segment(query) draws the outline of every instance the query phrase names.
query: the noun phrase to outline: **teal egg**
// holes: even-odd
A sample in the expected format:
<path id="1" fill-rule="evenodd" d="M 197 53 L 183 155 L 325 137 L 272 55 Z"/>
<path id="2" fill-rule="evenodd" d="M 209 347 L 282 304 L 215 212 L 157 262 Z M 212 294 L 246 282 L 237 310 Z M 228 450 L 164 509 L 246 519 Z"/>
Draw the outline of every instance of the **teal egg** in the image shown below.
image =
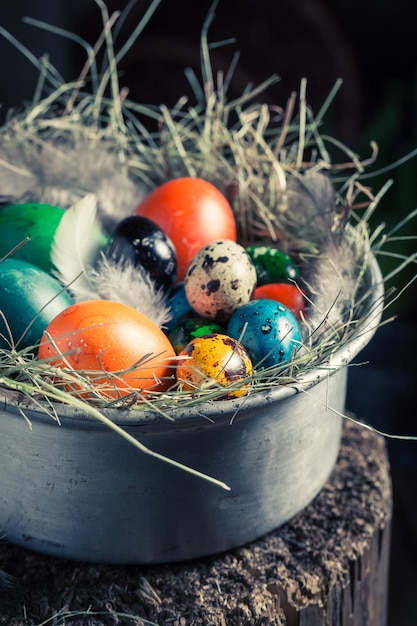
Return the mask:
<path id="1" fill-rule="evenodd" d="M 0 318 L 0 348 L 10 348 L 11 334 L 13 342 L 18 350 L 37 345 L 41 338 L 43 332 L 53 318 L 74 302 L 68 292 L 62 290 L 62 285 L 53 277 L 34 265 L 18 259 L 9 258 L 0 263 L 0 310 L 2 314 Z M 7 325 L 3 319 L 7 319 Z"/>
<path id="2" fill-rule="evenodd" d="M 225 328 L 219 324 L 201 317 L 192 317 L 185 320 L 174 328 L 168 333 L 168 337 L 176 353 L 179 354 L 191 340 L 202 337 L 216 333 L 225 334 Z"/>
<path id="3" fill-rule="evenodd" d="M 301 334 L 299 324 L 293 313 L 286 307 L 279 302 L 267 299 L 258 299 L 244 305 L 233 314 L 228 323 L 227 334 L 233 338 L 239 339 L 248 352 L 254 366 L 264 368 L 284 364 L 292 358 L 294 350 L 298 350 L 301 345 Z"/>
<path id="4" fill-rule="evenodd" d="M 191 307 L 186 296 L 184 282 L 179 282 L 170 291 L 167 301 L 167 306 L 170 312 L 171 318 L 167 325 L 167 329 L 170 331 L 178 325 L 183 320 L 190 317 L 195 316 L 195 312 Z"/>
<path id="5" fill-rule="evenodd" d="M 37 203 L 27 203 L 8 205 L 0 209 L 0 259 L 9 253 L 15 247 L 27 238 L 30 239 L 13 254 L 13 258 L 26 261 L 48 272 L 53 268 L 50 258 L 51 247 L 57 228 L 65 211 L 66 210 L 55 206 Z"/>
<path id="6" fill-rule="evenodd" d="M 290 257 L 278 249 L 269 246 L 261 245 L 254 245 L 246 248 L 246 251 L 255 266 L 258 286 L 270 283 L 285 282 L 296 280 L 299 276 L 299 270 L 297 266 Z"/>

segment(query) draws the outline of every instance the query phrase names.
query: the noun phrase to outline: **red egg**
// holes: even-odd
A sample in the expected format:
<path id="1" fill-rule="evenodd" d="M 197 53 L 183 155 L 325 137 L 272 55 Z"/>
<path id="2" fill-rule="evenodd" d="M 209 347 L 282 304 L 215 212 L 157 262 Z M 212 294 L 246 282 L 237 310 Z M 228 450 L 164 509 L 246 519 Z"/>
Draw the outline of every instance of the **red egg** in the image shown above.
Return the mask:
<path id="1" fill-rule="evenodd" d="M 300 289 L 295 285 L 291 283 L 269 283 L 255 288 L 252 298 L 252 300 L 265 299 L 275 300 L 290 309 L 295 316 L 300 320 L 300 313 L 304 310 L 306 302 L 305 297 Z"/>
<path id="2" fill-rule="evenodd" d="M 213 185 L 207 181 L 197 178 L 185 177 L 168 181 L 149 193 L 136 208 L 134 213 L 146 217 L 156 223 L 172 241 L 175 247 L 177 256 L 177 281 L 183 281 L 189 264 L 196 253 L 204 246 L 218 239 L 225 239 L 236 241 L 236 226 L 232 208 L 223 194 Z"/>
<path id="3" fill-rule="evenodd" d="M 55 367 L 82 372 L 100 391 L 103 396 L 111 398 L 120 398 L 134 390 L 161 391 L 166 390 L 172 383 L 175 377 L 172 359 L 175 355 L 174 349 L 163 331 L 146 316 L 132 307 L 116 302 L 105 300 L 91 300 L 77 303 L 70 306 L 54 318 L 47 327 L 40 344 L 38 355 L 40 359 L 48 359 Z M 79 391 L 77 383 L 71 389 Z"/>

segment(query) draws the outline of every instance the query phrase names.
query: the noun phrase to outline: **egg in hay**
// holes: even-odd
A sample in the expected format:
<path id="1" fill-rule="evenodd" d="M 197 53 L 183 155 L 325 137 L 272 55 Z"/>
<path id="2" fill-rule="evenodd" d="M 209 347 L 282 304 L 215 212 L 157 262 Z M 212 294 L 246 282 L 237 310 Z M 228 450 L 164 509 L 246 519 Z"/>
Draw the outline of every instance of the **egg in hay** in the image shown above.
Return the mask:
<path id="1" fill-rule="evenodd" d="M 23 260 L 12 258 L 6 258 L 0 265 L 0 348 L 9 348 L 12 344 L 19 350 L 37 346 L 45 329 L 54 317 L 74 302 L 69 294 L 55 278 L 36 266 Z"/>
<path id="2" fill-rule="evenodd" d="M 62 369 L 73 369 L 88 377 L 105 397 L 116 398 L 122 397 L 134 390 L 143 391 L 165 391 L 175 379 L 172 359 L 175 355 L 174 349 L 163 331 L 144 314 L 127 305 L 107 300 L 89 300 L 73 304 L 52 320 L 42 338 L 38 355 L 40 359 L 49 359 L 50 364 Z"/>
<path id="3" fill-rule="evenodd" d="M 156 289 L 162 289 L 166 292 L 173 284 L 176 277 L 177 262 L 175 249 L 171 240 L 151 219 L 138 215 L 131 215 L 121 220 L 116 226 L 112 233 L 110 242 L 104 251 L 105 256 L 117 262 L 131 263 L 136 267 L 142 268 L 153 282 Z"/>
<path id="4" fill-rule="evenodd" d="M 197 390 L 218 386 L 225 387 L 234 386 L 229 392 L 225 391 L 225 398 L 237 398 L 247 394 L 250 384 L 250 377 L 253 370 L 251 360 L 248 353 L 241 343 L 224 334 L 215 333 L 202 337 L 198 337 L 189 342 L 181 352 L 177 367 L 177 380 L 183 390 Z"/>
<path id="5" fill-rule="evenodd" d="M 182 177 L 167 181 L 149 193 L 134 210 L 135 214 L 147 217 L 156 223 L 167 235 L 172 241 L 175 247 L 177 258 L 177 281 L 183 281 L 188 265 L 199 249 L 211 242 L 221 238 L 236 241 L 236 226 L 233 211 L 228 201 L 221 191 L 209 181 L 195 177 Z"/>
<path id="6" fill-rule="evenodd" d="M 258 286 L 275 282 L 279 282 L 296 281 L 299 276 L 299 269 L 290 257 L 278 249 L 269 246 L 261 245 L 255 245 L 245 248 L 248 254 L 252 260 L 256 269 Z"/>
<path id="7" fill-rule="evenodd" d="M 253 300 L 236 311 L 230 319 L 227 326 L 227 332 L 231 337 L 238 338 L 246 348 L 256 368 L 274 366 L 286 363 L 292 358 L 293 354 L 301 345 L 301 334 L 298 322 L 293 313 L 285 306 L 278 302 L 267 299 Z"/>
<path id="8" fill-rule="evenodd" d="M 171 330 L 168 331 L 167 335 L 176 353 L 179 354 L 189 342 L 196 338 L 217 333 L 221 333 L 225 334 L 225 330 L 223 326 L 213 321 L 198 317 L 191 317 L 183 321 Z"/>
<path id="9" fill-rule="evenodd" d="M 204 247 L 195 255 L 188 268 L 184 283 L 186 296 L 191 306 L 200 316 L 218 321 L 227 320 L 237 309 L 250 300 L 256 285 L 256 270 L 244 247 L 231 240 L 218 240 Z"/>
<path id="10" fill-rule="evenodd" d="M 14 247 L 26 240 L 25 244 L 13 253 L 13 257 L 33 264 L 46 272 L 50 272 L 53 267 L 51 259 L 51 248 L 56 231 L 62 218 L 65 213 L 65 209 L 51 205 L 31 202 L 19 204 L 11 204 L 0 209 L 0 257 L 7 254 Z"/>
<path id="11" fill-rule="evenodd" d="M 281 282 L 283 283 L 269 283 L 257 286 L 254 291 L 252 299 L 254 300 L 263 299 L 275 300 L 290 309 L 297 319 L 301 319 L 301 314 L 305 311 L 307 299 L 306 296 L 300 288 L 296 284 Z"/>

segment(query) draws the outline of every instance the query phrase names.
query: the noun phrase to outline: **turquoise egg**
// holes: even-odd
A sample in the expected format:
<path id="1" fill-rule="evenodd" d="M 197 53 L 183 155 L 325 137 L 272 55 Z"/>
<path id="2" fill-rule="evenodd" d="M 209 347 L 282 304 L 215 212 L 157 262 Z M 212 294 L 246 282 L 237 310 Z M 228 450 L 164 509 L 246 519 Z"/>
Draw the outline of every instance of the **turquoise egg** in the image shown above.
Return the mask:
<path id="1" fill-rule="evenodd" d="M 268 246 L 260 245 L 246 247 L 246 251 L 255 266 L 258 286 L 270 283 L 285 282 L 295 280 L 299 277 L 299 270 L 297 266 L 290 257 L 278 249 Z"/>
<path id="2" fill-rule="evenodd" d="M 181 321 L 191 316 L 195 316 L 195 312 L 190 305 L 186 296 L 184 282 L 179 282 L 170 291 L 166 304 L 169 309 L 171 316 L 171 318 L 167 325 L 166 325 L 169 331 L 176 327 Z"/>
<path id="3" fill-rule="evenodd" d="M 202 337 L 216 333 L 225 334 L 225 328 L 219 324 L 201 317 L 193 317 L 185 320 L 168 333 L 168 337 L 176 353 L 179 354 L 189 342 L 196 338 Z"/>
<path id="4" fill-rule="evenodd" d="M 12 340 L 18 350 L 37 345 L 41 338 L 43 332 L 53 318 L 74 302 L 68 292 L 62 290 L 61 284 L 53 277 L 34 265 L 18 259 L 9 258 L 0 263 L 0 310 L 2 314 L 0 318 L 0 347 L 9 349 L 11 344 L 10 331 L 12 336 Z M 3 317 L 7 320 L 6 324 Z"/>
<path id="5" fill-rule="evenodd" d="M 291 359 L 294 351 L 300 347 L 301 337 L 299 325 L 293 313 L 286 307 L 279 302 L 267 299 L 260 299 L 249 302 L 238 309 L 230 318 L 227 328 L 227 334 L 235 339 L 239 339 L 248 352 L 255 368 L 260 367 L 264 368 L 283 364 Z"/>
<path id="6" fill-rule="evenodd" d="M 26 261 L 46 271 L 50 271 L 52 267 L 50 256 L 52 243 L 57 229 L 65 210 L 56 206 L 37 203 L 24 203 L 4 206 L 0 210 L 0 259 L 6 255 L 28 237 L 30 239 L 13 254 L 13 258 Z"/>

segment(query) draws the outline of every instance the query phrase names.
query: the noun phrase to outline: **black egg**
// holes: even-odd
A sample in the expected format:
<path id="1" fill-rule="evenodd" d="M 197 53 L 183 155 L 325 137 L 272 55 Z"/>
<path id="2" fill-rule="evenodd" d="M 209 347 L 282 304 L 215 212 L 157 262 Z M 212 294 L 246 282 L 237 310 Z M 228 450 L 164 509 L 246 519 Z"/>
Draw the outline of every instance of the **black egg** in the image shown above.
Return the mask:
<path id="1" fill-rule="evenodd" d="M 136 267 L 143 267 L 158 288 L 169 289 L 175 281 L 177 267 L 177 263 L 175 247 L 170 239 L 154 222 L 142 216 L 132 215 L 122 220 L 116 227 L 113 233 L 112 238 L 105 252 L 107 258 L 117 261 L 124 260 L 129 261 Z"/>

